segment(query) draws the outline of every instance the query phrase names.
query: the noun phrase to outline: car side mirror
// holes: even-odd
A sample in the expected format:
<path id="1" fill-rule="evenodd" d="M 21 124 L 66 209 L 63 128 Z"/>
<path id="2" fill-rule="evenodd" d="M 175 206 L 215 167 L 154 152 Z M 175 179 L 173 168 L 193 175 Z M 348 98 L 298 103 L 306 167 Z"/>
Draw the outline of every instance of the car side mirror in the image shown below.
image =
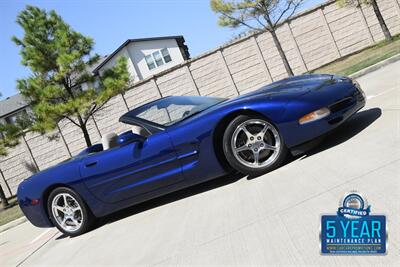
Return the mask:
<path id="1" fill-rule="evenodd" d="M 117 143 L 121 146 L 122 146 L 135 142 L 143 143 L 146 139 L 147 138 L 141 135 L 137 134 L 136 134 L 131 131 L 127 131 L 118 136 L 118 138 Z"/>

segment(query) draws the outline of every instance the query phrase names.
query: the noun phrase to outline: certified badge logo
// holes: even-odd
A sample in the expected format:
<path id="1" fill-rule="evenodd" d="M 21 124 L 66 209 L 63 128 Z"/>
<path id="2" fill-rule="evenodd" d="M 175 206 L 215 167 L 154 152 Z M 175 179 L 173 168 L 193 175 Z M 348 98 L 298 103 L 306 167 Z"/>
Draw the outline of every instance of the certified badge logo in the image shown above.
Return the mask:
<path id="1" fill-rule="evenodd" d="M 340 202 L 336 215 L 321 215 L 321 230 L 320 234 L 321 250 L 321 254 L 386 254 L 386 241 L 387 237 L 386 228 L 386 217 L 383 215 L 370 215 L 371 208 L 366 198 L 356 191 L 352 191 L 344 195 Z"/>
<path id="2" fill-rule="evenodd" d="M 341 201 L 340 200 L 339 207 L 337 213 L 338 216 L 342 216 L 347 218 L 350 219 L 356 219 L 360 218 L 364 216 L 368 216 L 370 212 L 370 206 L 368 206 L 368 204 L 367 199 L 363 197 L 360 193 L 355 192 L 352 192 L 345 194 Z"/>

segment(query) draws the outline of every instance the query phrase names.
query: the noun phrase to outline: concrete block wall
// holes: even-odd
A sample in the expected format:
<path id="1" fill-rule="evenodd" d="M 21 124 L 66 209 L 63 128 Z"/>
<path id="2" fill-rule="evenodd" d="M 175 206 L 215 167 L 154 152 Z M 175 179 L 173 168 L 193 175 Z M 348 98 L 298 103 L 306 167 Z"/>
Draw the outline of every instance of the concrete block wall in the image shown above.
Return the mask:
<path id="1" fill-rule="evenodd" d="M 86 147 L 86 143 L 80 128 L 79 128 L 71 122 L 64 118 L 59 124 L 60 132 L 65 141 L 66 145 L 72 156 L 76 155 L 82 150 Z M 93 143 L 100 142 L 101 138 L 100 133 L 95 124 L 95 123 L 92 117 L 88 122 L 87 126 L 89 134 Z"/>
<path id="2" fill-rule="evenodd" d="M 129 110 L 127 105 L 124 100 L 122 95 L 118 95 L 110 99 L 107 103 L 102 109 L 94 114 L 94 121 L 96 122 L 97 128 L 101 136 L 112 132 L 119 133 L 126 131 L 129 127 L 125 124 L 119 122 L 118 119 L 125 113 Z"/>
<path id="3" fill-rule="evenodd" d="M 228 47 L 222 51 L 222 54 L 228 67 L 229 72 L 236 87 L 238 92 L 242 94 L 253 90 L 271 82 L 267 68 L 255 38 L 251 38 L 242 42 L 235 46 Z M 232 90 L 232 94 L 235 95 L 235 90 Z"/>
<path id="4" fill-rule="evenodd" d="M 282 59 L 281 59 L 274 43 L 272 37 L 269 33 L 264 33 L 257 36 L 256 40 L 259 46 L 263 57 L 269 70 L 270 76 L 271 81 L 279 80 L 287 76 L 286 70 L 283 65 Z"/>
<path id="5" fill-rule="evenodd" d="M 234 83 L 232 77 L 226 64 L 225 59 L 221 51 L 218 50 L 216 51 L 196 60 L 191 61 L 189 65 L 189 69 L 196 85 L 198 91 L 200 95 L 208 96 L 231 97 L 238 95 L 238 93 Z"/>
<path id="6" fill-rule="evenodd" d="M 199 94 L 191 76 L 190 77 L 190 72 L 187 67 L 182 67 L 184 68 L 179 68 L 174 71 L 157 78 L 156 81 L 159 92 L 163 97 L 174 95 L 197 95 Z"/>
<path id="7" fill-rule="evenodd" d="M 129 108 L 129 109 L 133 109 L 147 103 L 157 99 L 161 97 L 161 95 L 155 80 L 152 79 L 140 84 L 140 85 L 134 87 L 128 91 L 124 94 L 124 98 Z"/>
<path id="8" fill-rule="evenodd" d="M 386 23 L 391 33 L 400 33 L 400 18 L 399 20 L 400 12 L 400 7 L 399 0 L 378 0 L 378 4 L 381 12 Z M 369 28 L 372 34 L 373 38 L 375 42 L 383 40 L 384 38 L 383 32 L 382 32 L 378 21 L 371 6 L 362 6 L 362 10 L 364 14 Z"/>
<path id="9" fill-rule="evenodd" d="M 38 168 L 42 170 L 57 164 L 71 157 L 70 156 L 66 146 L 60 138 L 54 139 L 49 140 L 48 135 L 41 135 L 37 133 L 26 133 L 25 139 L 28 145 L 33 157 L 34 158 Z"/>
<path id="10" fill-rule="evenodd" d="M 25 144 L 21 139 L 21 143 L 17 146 L 9 151 L 9 154 L 0 161 L 0 168 L 1 172 L 0 175 L 0 179 L 2 187 L 5 192 L 6 196 L 10 196 L 16 194 L 18 184 L 24 179 L 30 176 L 32 174 L 25 167 L 25 163 L 32 164 L 31 158 L 26 148 Z"/>
<path id="11" fill-rule="evenodd" d="M 346 9 L 340 8 L 336 5 L 330 5 L 323 9 L 324 15 L 328 24 L 340 53 L 340 56 L 344 56 L 361 49 L 369 45 L 374 43 L 370 40 L 368 30 L 363 23 L 363 19 L 359 12 L 357 8 Z"/>
<path id="12" fill-rule="evenodd" d="M 118 118 L 127 111 L 159 98 L 171 95 L 196 95 L 230 97 L 249 92 L 274 81 L 287 77 L 287 74 L 270 33 L 265 32 L 248 36 L 229 44 L 222 46 L 138 83 L 123 94 L 112 98 L 102 110 L 89 120 L 88 129 L 93 143 L 101 142 L 101 136 L 111 132 L 121 133 L 130 127 L 118 122 Z M 349 7 L 339 7 L 335 1 L 329 1 L 312 9 L 299 14 L 279 27 L 277 34 L 287 58 L 295 74 L 299 74 L 310 71 L 344 56 L 351 54 L 384 39 L 384 37 L 372 8 L 364 6 L 360 9 Z M 78 127 L 66 120 L 59 122 L 60 139 L 49 141 L 48 137 L 35 134 L 27 134 L 21 144 L 11 150 L 7 157 L 0 158 L 0 182 L 8 197 L 15 194 L 19 182 L 30 175 L 23 162 L 34 163 L 42 170 L 75 155 L 87 146 Z M 400 33 L 400 0 L 378 0 L 380 9 L 392 35 Z M 164 122 L 169 121 L 168 115 L 155 110 L 146 115 Z M 184 110 L 174 110 L 170 115 L 180 114 Z"/>
<path id="13" fill-rule="evenodd" d="M 340 57 L 335 43 L 322 9 L 320 9 L 315 12 L 306 15 L 296 20 L 290 22 L 290 24 L 295 39 L 296 39 L 308 70 L 311 70 L 328 63 Z"/>

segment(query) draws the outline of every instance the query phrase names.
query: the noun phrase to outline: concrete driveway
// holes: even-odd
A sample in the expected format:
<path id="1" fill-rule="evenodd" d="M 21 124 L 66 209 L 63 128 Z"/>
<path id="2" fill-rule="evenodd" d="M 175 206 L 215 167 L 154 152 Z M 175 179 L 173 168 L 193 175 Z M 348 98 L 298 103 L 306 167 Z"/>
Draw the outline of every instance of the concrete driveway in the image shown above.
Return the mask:
<path id="1" fill-rule="evenodd" d="M 0 266 L 97 265 L 208 265 L 314 265 L 318 266 L 343 265 L 385 265 L 400 266 L 400 220 L 400 61 L 357 79 L 368 95 L 368 105 L 350 120 L 333 133 L 316 149 L 304 156 L 295 160 L 273 172 L 254 179 L 226 177 L 146 203 L 118 213 L 102 221 L 98 228 L 82 236 L 74 238 L 65 237 L 53 229 L 41 229 L 33 227 L 28 222 L 0 234 Z M 374 213 L 383 213 L 387 215 L 389 233 L 388 254 L 384 256 L 320 256 L 319 251 L 319 226 L 321 213 L 334 213 L 343 194 L 355 188 L 366 195 Z"/>

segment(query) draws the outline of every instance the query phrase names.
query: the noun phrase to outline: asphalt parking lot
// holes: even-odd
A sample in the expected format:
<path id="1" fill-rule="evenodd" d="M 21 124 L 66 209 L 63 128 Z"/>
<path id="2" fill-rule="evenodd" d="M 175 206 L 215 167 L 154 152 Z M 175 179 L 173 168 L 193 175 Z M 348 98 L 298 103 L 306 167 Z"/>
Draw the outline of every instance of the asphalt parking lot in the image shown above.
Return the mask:
<path id="1" fill-rule="evenodd" d="M 304 265 L 327 266 L 349 265 L 354 266 L 383 265 L 400 266 L 400 204 L 400 60 L 358 79 L 368 98 L 366 107 L 326 138 L 322 144 L 303 157 L 298 158 L 275 171 L 253 179 L 245 177 L 225 177 L 142 204 L 103 219 L 97 228 L 87 234 L 74 238 L 65 237 L 56 230 L 35 228 L 28 221 L 0 234 L 0 266 L 99 265 L 244 265 Z M 319 226 L 321 214 L 334 213 L 343 194 L 355 189 L 363 193 L 371 205 L 372 213 L 387 214 L 389 234 L 387 256 L 321 256 L 319 252 Z"/>

